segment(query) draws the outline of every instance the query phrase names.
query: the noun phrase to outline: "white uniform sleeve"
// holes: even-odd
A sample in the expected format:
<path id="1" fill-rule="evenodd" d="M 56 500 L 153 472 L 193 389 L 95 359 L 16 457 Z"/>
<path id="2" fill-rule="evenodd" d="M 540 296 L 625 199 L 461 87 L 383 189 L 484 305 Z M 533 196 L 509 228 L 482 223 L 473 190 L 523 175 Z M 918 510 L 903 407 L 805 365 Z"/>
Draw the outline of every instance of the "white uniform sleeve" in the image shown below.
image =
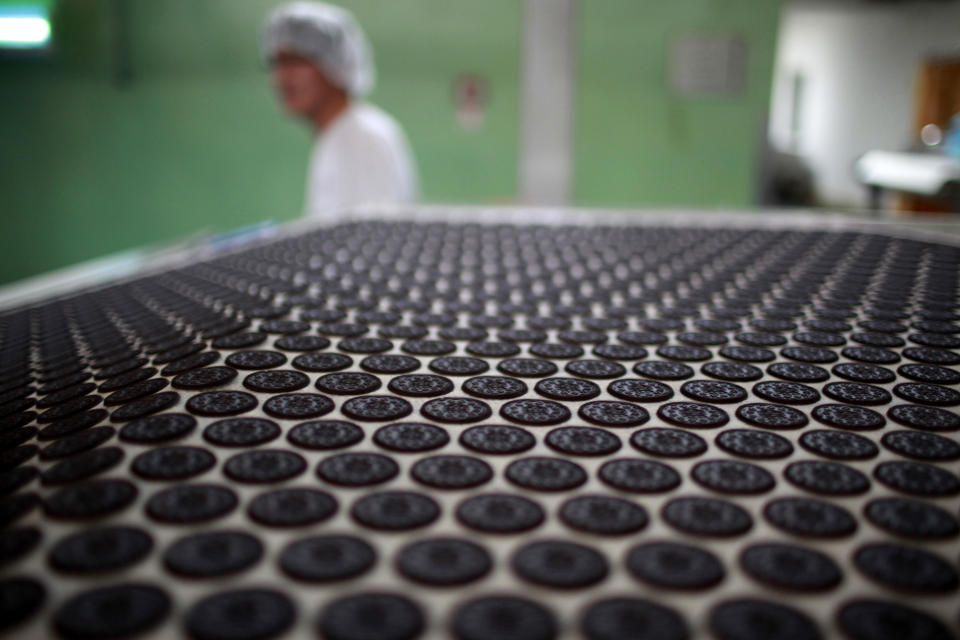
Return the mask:
<path id="1" fill-rule="evenodd" d="M 344 148 L 341 178 L 343 201 L 349 205 L 359 205 L 369 203 L 394 203 L 406 200 L 403 175 L 396 151 L 385 138 L 363 135 L 356 135 L 348 148 Z"/>
<path id="2" fill-rule="evenodd" d="M 338 213 L 355 206 L 371 203 L 409 203 L 417 198 L 416 173 L 409 148 L 401 130 L 388 124 L 379 116 L 363 117 L 363 112 L 355 113 L 336 125 L 317 142 L 311 162 L 307 194 L 307 216 L 334 219 Z"/>
<path id="3" fill-rule="evenodd" d="M 342 201 L 340 169 L 339 163 L 335 161 L 335 149 L 330 149 L 328 141 L 318 140 L 313 150 L 308 169 L 305 205 L 305 215 L 311 218 L 332 221 L 337 217 Z"/>

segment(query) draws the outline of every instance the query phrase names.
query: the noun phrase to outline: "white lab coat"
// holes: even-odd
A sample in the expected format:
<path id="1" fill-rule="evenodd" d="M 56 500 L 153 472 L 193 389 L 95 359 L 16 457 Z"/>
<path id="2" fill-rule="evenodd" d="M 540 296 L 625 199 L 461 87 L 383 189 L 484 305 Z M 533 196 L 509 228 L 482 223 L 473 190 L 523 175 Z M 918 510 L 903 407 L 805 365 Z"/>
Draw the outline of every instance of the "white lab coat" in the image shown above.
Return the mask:
<path id="1" fill-rule="evenodd" d="M 409 203 L 417 198 L 417 174 L 409 145 L 401 127 L 393 118 L 373 105 L 358 101 L 353 103 L 342 113 L 319 135 L 312 152 L 308 170 L 305 213 L 308 217 L 336 220 L 343 211 L 357 205 L 372 203 Z"/>

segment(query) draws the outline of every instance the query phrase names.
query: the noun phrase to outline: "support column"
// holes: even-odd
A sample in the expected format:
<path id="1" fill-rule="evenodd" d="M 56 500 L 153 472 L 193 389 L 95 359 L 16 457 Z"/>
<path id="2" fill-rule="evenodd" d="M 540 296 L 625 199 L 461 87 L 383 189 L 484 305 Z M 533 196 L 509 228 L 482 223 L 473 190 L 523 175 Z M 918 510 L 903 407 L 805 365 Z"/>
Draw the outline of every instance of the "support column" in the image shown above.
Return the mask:
<path id="1" fill-rule="evenodd" d="M 570 202 L 573 158 L 572 154 L 575 60 L 575 35 L 577 0 L 526 0 L 523 31 L 519 181 L 521 198 L 524 203 L 544 205 L 566 205 Z"/>

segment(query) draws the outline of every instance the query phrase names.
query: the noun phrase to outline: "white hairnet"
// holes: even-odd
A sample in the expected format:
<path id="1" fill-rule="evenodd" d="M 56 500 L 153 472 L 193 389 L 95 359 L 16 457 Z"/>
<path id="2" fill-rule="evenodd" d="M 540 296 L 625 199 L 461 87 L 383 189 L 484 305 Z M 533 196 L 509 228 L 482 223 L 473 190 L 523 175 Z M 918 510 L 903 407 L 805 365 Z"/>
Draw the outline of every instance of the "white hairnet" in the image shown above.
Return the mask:
<path id="1" fill-rule="evenodd" d="M 269 15 L 263 31 L 262 50 L 268 61 L 281 51 L 289 51 L 303 56 L 318 64 L 332 82 L 352 95 L 359 96 L 366 94 L 372 89 L 375 81 L 375 73 L 371 48 L 363 31 L 350 12 L 338 7 L 318 2 L 298 1 L 279 6 Z"/>

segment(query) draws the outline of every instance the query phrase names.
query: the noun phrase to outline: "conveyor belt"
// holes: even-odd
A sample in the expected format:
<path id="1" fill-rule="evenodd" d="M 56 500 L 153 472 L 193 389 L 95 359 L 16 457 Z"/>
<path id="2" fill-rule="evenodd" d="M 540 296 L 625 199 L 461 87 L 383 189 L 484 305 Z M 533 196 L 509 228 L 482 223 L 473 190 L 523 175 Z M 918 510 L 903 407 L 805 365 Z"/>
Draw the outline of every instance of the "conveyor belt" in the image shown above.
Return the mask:
<path id="1" fill-rule="evenodd" d="M 325 638 L 329 640 L 484 639 L 643 639 L 804 640 L 811 638 L 934 640 L 958 634 L 960 327 L 960 247 L 878 233 L 687 225 L 541 226 L 366 221 L 310 231 L 0 315 L 0 627 L 16 638 Z"/>

